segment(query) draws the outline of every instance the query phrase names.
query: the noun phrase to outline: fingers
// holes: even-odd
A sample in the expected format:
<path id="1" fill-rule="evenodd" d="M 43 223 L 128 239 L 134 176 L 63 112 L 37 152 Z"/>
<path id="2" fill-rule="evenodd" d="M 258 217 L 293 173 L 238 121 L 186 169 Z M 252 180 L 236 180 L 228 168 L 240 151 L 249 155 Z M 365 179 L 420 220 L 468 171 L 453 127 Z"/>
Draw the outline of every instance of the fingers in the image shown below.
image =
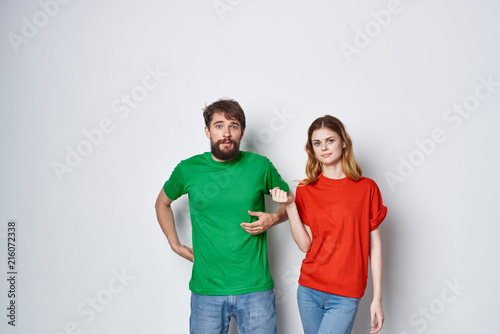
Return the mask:
<path id="1" fill-rule="evenodd" d="M 258 212 L 250 211 L 249 209 L 248 213 L 252 216 L 254 216 L 258 217 L 262 215 L 264 213 L 262 212 Z"/>
<path id="2" fill-rule="evenodd" d="M 273 196 L 273 200 L 275 195 L 280 189 L 278 188 L 280 187 L 276 187 L 270 190 L 269 191 L 271 196 Z"/>
<path id="3" fill-rule="evenodd" d="M 382 328 L 384 319 L 383 316 L 378 316 L 380 315 L 376 312 L 371 314 L 371 330 L 370 332 L 371 334 L 379 332 Z"/>
<path id="4" fill-rule="evenodd" d="M 272 215 L 264 212 L 253 212 L 249 211 L 250 214 L 254 216 L 258 216 L 258 220 L 255 221 L 251 223 L 241 223 L 240 225 L 246 232 L 251 234 L 254 235 L 259 234 L 265 231 L 270 228 L 273 224 L 272 218 Z"/>
<path id="5" fill-rule="evenodd" d="M 182 257 L 192 262 L 194 262 L 194 258 L 193 249 L 184 245 L 181 245 L 179 249 L 179 250 L 178 254 Z"/>
<path id="6" fill-rule="evenodd" d="M 283 204 L 287 203 L 288 199 L 288 194 L 287 192 L 282 190 L 277 187 L 270 190 L 270 194 L 272 197 L 273 201 L 274 201 L 278 203 Z"/>
<path id="7" fill-rule="evenodd" d="M 375 325 L 377 326 L 373 326 L 370 332 L 371 334 L 378 333 L 382 328 L 382 322 L 381 324 L 380 322 Z"/>
<path id="8" fill-rule="evenodd" d="M 251 223 L 241 223 L 240 225 L 246 232 L 250 234 L 255 235 L 262 233 L 264 230 L 261 224 Z"/>

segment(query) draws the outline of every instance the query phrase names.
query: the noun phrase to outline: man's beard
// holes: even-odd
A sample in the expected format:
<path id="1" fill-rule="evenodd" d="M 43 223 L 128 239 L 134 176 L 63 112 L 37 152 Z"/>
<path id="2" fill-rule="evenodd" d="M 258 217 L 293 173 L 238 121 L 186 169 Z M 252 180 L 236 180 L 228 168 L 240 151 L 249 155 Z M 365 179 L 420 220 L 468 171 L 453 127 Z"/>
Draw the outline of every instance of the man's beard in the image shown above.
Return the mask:
<path id="1" fill-rule="evenodd" d="M 237 142 L 231 139 L 222 139 L 224 140 L 220 140 L 215 143 L 211 140 L 211 152 L 215 158 L 216 158 L 223 161 L 228 161 L 232 160 L 238 155 L 239 151 L 239 142 Z M 233 148 L 228 150 L 229 149 L 220 149 L 220 144 L 224 143 L 225 142 L 230 142 L 233 144 Z"/>

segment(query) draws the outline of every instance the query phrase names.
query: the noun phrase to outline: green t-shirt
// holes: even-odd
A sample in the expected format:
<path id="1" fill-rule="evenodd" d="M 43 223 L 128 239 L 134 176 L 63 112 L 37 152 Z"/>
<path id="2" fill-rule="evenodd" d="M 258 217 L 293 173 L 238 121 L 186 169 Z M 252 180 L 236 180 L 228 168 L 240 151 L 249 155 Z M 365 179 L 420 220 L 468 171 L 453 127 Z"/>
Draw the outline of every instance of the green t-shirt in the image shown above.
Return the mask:
<path id="1" fill-rule="evenodd" d="M 288 185 L 283 180 L 268 158 L 254 153 L 241 151 L 235 159 L 227 162 L 214 161 L 209 151 L 182 161 L 177 165 L 163 188 L 167 196 L 173 201 L 184 194 L 188 193 L 191 220 L 194 263 L 189 287 L 192 292 L 203 295 L 234 295 L 269 290 L 275 286 L 270 274 L 267 255 L 266 232 L 256 235 L 249 234 L 239 225 L 243 222 L 250 223 L 259 219 L 250 215 L 248 211 L 256 211 L 265 212 L 264 195 L 269 195 L 269 190 L 276 187 L 289 191 Z"/>

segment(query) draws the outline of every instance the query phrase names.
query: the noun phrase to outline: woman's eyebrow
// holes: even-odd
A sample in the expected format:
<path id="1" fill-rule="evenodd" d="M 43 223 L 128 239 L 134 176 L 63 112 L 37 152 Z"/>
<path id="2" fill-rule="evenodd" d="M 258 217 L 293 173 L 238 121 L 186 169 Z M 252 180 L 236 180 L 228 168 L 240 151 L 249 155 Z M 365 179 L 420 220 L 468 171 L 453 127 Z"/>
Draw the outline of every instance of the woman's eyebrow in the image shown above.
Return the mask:
<path id="1" fill-rule="evenodd" d="M 325 140 L 331 139 L 335 139 L 334 136 L 330 136 L 330 137 L 325 138 Z M 316 142 L 321 141 L 321 139 L 314 139 L 311 141 Z"/>

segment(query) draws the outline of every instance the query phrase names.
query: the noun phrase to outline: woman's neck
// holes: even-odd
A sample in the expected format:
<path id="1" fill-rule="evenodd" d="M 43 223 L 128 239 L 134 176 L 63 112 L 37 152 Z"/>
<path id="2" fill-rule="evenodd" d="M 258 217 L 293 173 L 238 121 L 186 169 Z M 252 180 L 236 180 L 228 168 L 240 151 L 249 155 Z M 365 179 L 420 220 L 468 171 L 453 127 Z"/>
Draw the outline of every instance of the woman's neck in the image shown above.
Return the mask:
<path id="1" fill-rule="evenodd" d="M 338 164 L 327 166 L 323 165 L 322 168 L 322 174 L 326 177 L 332 179 L 341 179 L 346 177 L 347 176 L 343 173 L 342 168 L 340 163 L 336 163 Z"/>

